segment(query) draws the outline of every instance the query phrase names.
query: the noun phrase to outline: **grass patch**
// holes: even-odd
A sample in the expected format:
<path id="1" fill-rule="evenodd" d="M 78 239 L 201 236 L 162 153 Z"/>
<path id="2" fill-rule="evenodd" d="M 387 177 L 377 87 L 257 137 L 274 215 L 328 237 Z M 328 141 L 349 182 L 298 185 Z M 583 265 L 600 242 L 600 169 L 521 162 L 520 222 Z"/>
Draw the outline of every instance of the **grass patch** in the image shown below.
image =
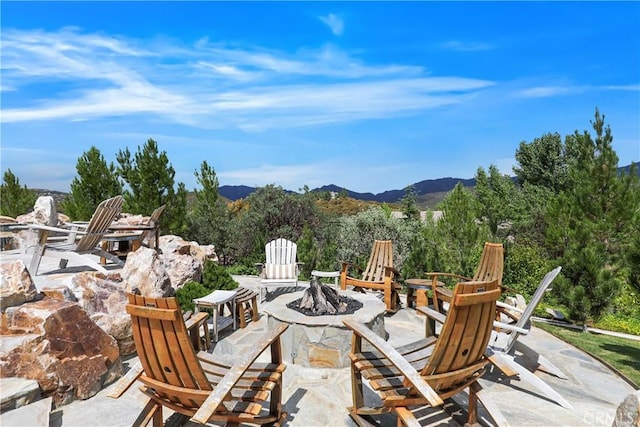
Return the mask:
<path id="1" fill-rule="evenodd" d="M 536 323 L 536 326 L 573 345 L 578 348 L 594 355 L 605 361 L 636 384 L 636 389 L 640 384 L 640 342 L 632 340 L 611 336 L 584 332 L 550 325 L 542 323 Z"/>

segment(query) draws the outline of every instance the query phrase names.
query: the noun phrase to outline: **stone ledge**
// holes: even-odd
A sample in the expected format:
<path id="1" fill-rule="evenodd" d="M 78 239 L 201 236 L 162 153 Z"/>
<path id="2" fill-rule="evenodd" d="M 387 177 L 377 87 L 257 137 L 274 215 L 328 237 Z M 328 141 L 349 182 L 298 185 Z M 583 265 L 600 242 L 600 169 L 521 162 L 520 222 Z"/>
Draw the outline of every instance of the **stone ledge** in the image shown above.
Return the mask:
<path id="1" fill-rule="evenodd" d="M 9 377 L 5 378 L 0 378 L 0 412 L 12 410 L 27 405 L 40 399 L 41 395 L 39 386 L 37 381 L 29 379 L 13 377 Z"/>

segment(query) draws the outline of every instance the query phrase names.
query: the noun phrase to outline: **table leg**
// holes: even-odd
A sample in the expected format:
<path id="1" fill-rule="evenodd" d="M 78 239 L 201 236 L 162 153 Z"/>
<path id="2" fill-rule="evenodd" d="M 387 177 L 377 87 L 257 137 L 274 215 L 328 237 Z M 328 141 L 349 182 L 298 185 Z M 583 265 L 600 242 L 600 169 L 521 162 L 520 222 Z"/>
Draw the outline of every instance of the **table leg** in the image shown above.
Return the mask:
<path id="1" fill-rule="evenodd" d="M 414 307 L 413 301 L 414 302 L 413 288 L 408 286 L 407 289 L 407 293 L 406 297 L 407 307 Z"/>
<path id="2" fill-rule="evenodd" d="M 218 305 L 214 303 L 213 310 L 213 323 L 214 339 L 217 344 L 218 340 Z"/>

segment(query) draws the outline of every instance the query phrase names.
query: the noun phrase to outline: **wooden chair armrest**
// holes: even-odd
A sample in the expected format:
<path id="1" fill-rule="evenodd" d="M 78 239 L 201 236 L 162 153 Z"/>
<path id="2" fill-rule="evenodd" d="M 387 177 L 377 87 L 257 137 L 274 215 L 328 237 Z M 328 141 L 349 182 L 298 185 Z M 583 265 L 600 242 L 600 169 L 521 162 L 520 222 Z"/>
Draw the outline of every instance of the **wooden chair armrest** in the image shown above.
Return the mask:
<path id="1" fill-rule="evenodd" d="M 398 270 L 391 266 L 384 266 L 383 268 L 392 272 L 393 272 L 394 275 L 399 277 L 400 276 L 400 272 Z"/>
<path id="2" fill-rule="evenodd" d="M 273 344 L 288 327 L 288 324 L 281 324 L 266 334 L 246 352 L 242 354 L 236 362 L 219 382 L 192 418 L 194 422 L 206 424 L 211 417 L 226 398 L 236 384 L 248 369 L 266 348 Z"/>
<path id="3" fill-rule="evenodd" d="M 439 312 L 429 307 L 423 306 L 421 307 L 417 307 L 416 310 L 432 319 L 441 324 L 445 324 L 444 323 L 446 317 L 445 314 Z"/>
<path id="4" fill-rule="evenodd" d="M 461 280 L 467 281 L 471 281 L 474 279 L 454 273 L 434 272 L 430 272 L 426 273 L 423 273 L 423 275 L 429 277 L 436 276 L 436 280 L 438 276 L 447 277 L 452 277 Z"/>
<path id="5" fill-rule="evenodd" d="M 356 264 L 350 262 L 342 261 L 341 263 L 342 265 L 341 270 L 344 271 L 348 270 L 351 266 L 361 272 L 363 271 L 363 268 L 360 266 Z"/>
<path id="6" fill-rule="evenodd" d="M 491 363 L 495 366 L 501 371 L 508 377 L 518 375 L 518 372 L 511 365 L 512 361 L 501 353 L 496 352 L 488 346 L 485 352 L 485 354 Z"/>
<path id="7" fill-rule="evenodd" d="M 202 323 L 207 321 L 209 314 L 206 312 L 198 312 L 187 320 L 185 321 L 185 325 L 188 331 L 195 327 L 199 327 Z"/>
<path id="8" fill-rule="evenodd" d="M 113 398 L 118 398 L 128 390 L 143 372 L 142 364 L 138 361 L 134 366 L 130 368 L 128 372 L 116 382 L 112 389 L 106 396 Z"/>
<path id="9" fill-rule="evenodd" d="M 365 324 L 352 320 L 343 320 L 343 323 L 357 335 L 370 343 L 374 347 L 395 366 L 410 384 L 433 406 L 444 405 L 443 401 L 428 383 L 424 379 L 420 374 L 398 351 L 372 331 L 367 328 Z"/>

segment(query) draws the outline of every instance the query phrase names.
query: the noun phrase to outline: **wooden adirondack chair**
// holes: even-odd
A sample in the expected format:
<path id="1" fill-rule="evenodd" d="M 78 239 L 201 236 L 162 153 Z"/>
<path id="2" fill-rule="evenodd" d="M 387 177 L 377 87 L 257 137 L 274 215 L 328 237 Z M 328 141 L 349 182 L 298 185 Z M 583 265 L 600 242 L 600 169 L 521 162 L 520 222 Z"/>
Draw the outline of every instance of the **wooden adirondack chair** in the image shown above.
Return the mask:
<path id="1" fill-rule="evenodd" d="M 451 277 L 463 281 L 489 281 L 498 280 L 498 284 L 502 287 L 502 282 L 504 259 L 504 249 L 502 243 L 497 243 L 485 242 L 482 254 L 473 277 L 468 277 L 454 273 L 432 272 L 423 274 L 432 279 L 432 289 L 435 296 L 433 303 L 435 309 L 442 311 L 442 302 L 451 302 L 452 290 L 443 286 L 443 284 L 438 278 Z"/>
<path id="2" fill-rule="evenodd" d="M 528 359 L 534 363 L 535 370 L 539 369 L 563 379 L 569 379 L 564 373 L 545 357 L 518 340 L 519 336 L 529 334 L 531 325 L 530 320 L 534 311 L 553 281 L 560 272 L 562 267 L 558 267 L 546 274 L 524 310 L 519 310 L 514 307 L 498 302 L 498 312 L 503 314 L 509 319 L 514 319 L 515 323 L 494 322 L 495 329 L 489 342 L 488 353 L 499 361 L 496 366 L 502 370 L 504 365 L 517 372 L 521 380 L 535 387 L 546 396 L 560 405 L 568 409 L 573 409 L 572 405 L 540 378 L 515 360 L 514 353 L 517 349 Z M 514 316 L 513 312 L 519 313 Z"/>
<path id="3" fill-rule="evenodd" d="M 140 240 L 143 245 L 147 241 L 152 242 L 151 238 L 153 237 L 153 244 L 155 249 L 158 250 L 158 241 L 160 230 L 160 219 L 165 209 L 166 205 L 161 205 L 152 212 L 146 225 L 154 227 L 153 229 L 149 230 L 145 230 L 141 232 L 140 236 Z"/>
<path id="4" fill-rule="evenodd" d="M 395 282 L 395 278 L 399 276 L 399 272 L 393 266 L 393 250 L 392 241 L 388 240 L 375 240 L 372 249 L 368 263 L 365 269 L 355 264 L 348 262 L 342 262 L 342 266 L 340 274 L 340 286 L 343 291 L 349 285 L 359 289 L 366 288 L 383 292 L 387 312 L 396 312 L 399 308 L 399 299 L 398 292 L 400 285 Z M 355 278 L 348 275 L 351 267 L 363 272 L 361 278 Z"/>
<path id="5" fill-rule="evenodd" d="M 36 275 L 42 256 L 48 256 L 60 258 L 59 268 L 65 268 L 69 259 L 90 267 L 105 274 L 108 273 L 106 269 L 87 255 L 99 255 L 121 266 L 123 262 L 116 256 L 102 249 L 99 244 L 114 219 L 120 214 L 123 201 L 122 196 L 116 196 L 100 203 L 96 209 L 89 223 L 79 229 L 79 225 L 71 229 L 54 227 L 37 224 L 29 224 L 29 228 L 38 232 L 38 242 L 34 250 L 29 270 L 31 274 Z M 65 233 L 68 237 L 64 242 L 48 242 L 49 232 Z"/>
<path id="6" fill-rule="evenodd" d="M 344 324 L 354 332 L 352 343 L 351 366 L 353 407 L 348 408 L 351 416 L 361 426 L 368 424 L 364 416 L 393 412 L 397 414 L 400 421 L 407 425 L 419 425 L 413 409 L 427 405 L 434 406 L 443 405 L 443 401 L 469 387 L 468 423 L 477 423 L 477 402 L 481 388 L 477 381 L 484 373 L 488 360 L 484 353 L 491 335 L 497 300 L 501 294 L 497 280 L 490 282 L 474 282 L 460 283 L 455 286 L 450 307 L 439 337 L 429 336 L 424 339 L 398 349 L 392 347 L 363 324 L 352 320 L 344 320 Z M 363 377 L 382 400 L 381 407 L 364 407 Z M 363 351 L 362 339 L 369 342 L 374 350 Z M 501 415 L 492 408 L 491 415 L 500 420 Z M 425 307 L 420 308 L 425 311 L 441 314 Z"/>
<path id="7" fill-rule="evenodd" d="M 261 281 L 259 288 L 260 302 L 266 299 L 267 287 L 278 286 L 293 286 L 297 291 L 298 281 L 298 277 L 300 273 L 300 266 L 304 264 L 297 261 L 297 244 L 291 241 L 283 238 L 279 238 L 269 242 L 265 246 L 265 263 L 257 263 L 256 266 L 258 268 Z"/>
<path id="8" fill-rule="evenodd" d="M 154 426 L 161 426 L 163 422 L 162 408 L 166 407 L 186 416 L 199 423 L 215 422 L 238 423 L 281 425 L 287 414 L 282 411 L 282 376 L 285 366 L 282 362 L 280 336 L 289 326 L 281 323 L 266 334 L 248 351 L 239 356 L 233 365 L 229 366 L 216 360 L 211 354 L 204 352 L 195 352 L 181 313 L 175 298 L 148 298 L 130 294 L 127 312 L 131 315 L 134 339 L 140 362 L 125 375 L 108 395 L 113 398 L 119 397 L 137 380 L 143 384 L 140 390 L 150 398 L 133 425 L 138 426 L 146 425 L 152 420 Z M 256 358 L 270 346 L 272 363 L 255 363 Z"/>
<path id="9" fill-rule="evenodd" d="M 110 227 L 110 233 L 104 235 L 101 245 L 102 250 L 113 254 L 117 256 L 125 256 L 128 252 L 137 250 L 140 246 L 144 245 L 151 248 L 150 242 L 153 242 L 153 246 L 156 251 L 159 250 L 159 229 L 160 225 L 159 221 L 166 205 L 162 205 L 154 210 L 142 230 L 136 230 L 137 225 L 121 224 L 115 224 Z M 101 257 L 101 264 L 105 264 L 105 259 Z M 118 245 L 118 251 L 115 250 L 115 245 Z M 121 245 L 126 245 L 123 251 Z"/>

